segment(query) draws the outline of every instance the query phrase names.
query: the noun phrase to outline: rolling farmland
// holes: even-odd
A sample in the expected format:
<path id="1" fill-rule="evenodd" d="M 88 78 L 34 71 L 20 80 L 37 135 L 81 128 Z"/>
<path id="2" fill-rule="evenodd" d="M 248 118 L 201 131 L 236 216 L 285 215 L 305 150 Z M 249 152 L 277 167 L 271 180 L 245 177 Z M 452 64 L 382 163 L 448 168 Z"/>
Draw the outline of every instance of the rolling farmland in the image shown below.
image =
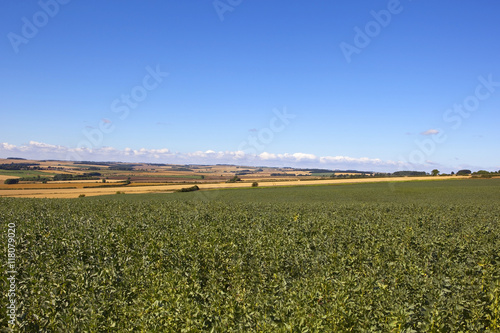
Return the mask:
<path id="1" fill-rule="evenodd" d="M 98 196 L 114 194 L 118 192 L 128 194 L 173 192 L 196 184 L 202 190 L 242 187 L 251 187 L 256 180 L 262 187 L 289 186 L 299 186 L 335 184 L 431 180 L 462 179 L 471 177 L 471 175 L 442 175 L 438 177 L 424 176 L 378 175 L 364 172 L 340 172 L 344 177 L 339 178 L 331 177 L 336 171 L 318 173 L 315 169 L 304 169 L 257 167 L 247 167 L 232 165 L 176 165 L 137 163 L 133 164 L 113 162 L 84 162 L 23 160 L 17 164 L 8 159 L 0 159 L 0 197 L 49 198 L 77 198 L 81 196 Z M 240 180 L 234 182 L 230 180 L 235 177 Z M 494 176 L 499 178 L 500 174 L 495 172 Z M 8 184 L 8 180 L 16 182 Z"/>
<path id="2" fill-rule="evenodd" d="M 3 33 L 3 87 L 0 128 L 0 242 L 2 246 L 0 332 L 110 332 L 373 333 L 500 333 L 500 160 L 498 152 L 500 114 L 499 1 L 252 1 L 230 0 L 196 1 L 93 1 L 41 0 L 4 2 L 0 23 Z"/>

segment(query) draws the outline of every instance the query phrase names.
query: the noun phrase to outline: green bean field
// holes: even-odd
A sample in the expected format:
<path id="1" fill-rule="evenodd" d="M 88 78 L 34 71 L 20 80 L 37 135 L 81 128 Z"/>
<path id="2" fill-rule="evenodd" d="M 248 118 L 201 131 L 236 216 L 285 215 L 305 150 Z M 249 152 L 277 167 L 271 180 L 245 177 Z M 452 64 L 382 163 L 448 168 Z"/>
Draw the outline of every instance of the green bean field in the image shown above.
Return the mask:
<path id="1" fill-rule="evenodd" d="M 9 287 L 8 272 L 2 279 L 3 308 L 0 314 L 1 326 L 23 332 L 500 332 L 500 179 L 482 179 L 349 185 L 243 189 L 143 195 L 119 195 L 70 199 L 32 199 L 0 198 L 0 219 L 4 248 L 3 271 L 15 270 L 15 318 L 13 322 L 6 308 Z M 8 238 L 15 238 L 15 257 L 7 255 Z M 13 257 L 14 264 L 9 270 L 8 259 Z"/>

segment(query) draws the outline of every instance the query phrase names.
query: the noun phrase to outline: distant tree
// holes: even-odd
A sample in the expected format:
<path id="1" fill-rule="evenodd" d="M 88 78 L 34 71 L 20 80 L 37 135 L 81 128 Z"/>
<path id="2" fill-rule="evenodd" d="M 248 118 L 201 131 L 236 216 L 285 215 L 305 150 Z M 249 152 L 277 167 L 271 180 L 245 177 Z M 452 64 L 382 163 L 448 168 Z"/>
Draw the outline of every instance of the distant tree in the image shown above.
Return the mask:
<path id="1" fill-rule="evenodd" d="M 472 173 L 471 170 L 465 169 L 461 169 L 463 170 L 459 170 L 457 173 L 457 175 L 470 175 Z"/>
<path id="2" fill-rule="evenodd" d="M 178 192 L 185 192 L 198 191 L 199 189 L 200 188 L 196 185 L 193 186 L 188 188 L 180 188 L 182 189 L 175 191 Z"/>
<path id="3" fill-rule="evenodd" d="M 436 176 L 440 174 L 438 173 L 440 173 L 438 169 L 433 169 L 435 170 L 432 170 L 431 174 L 432 176 Z"/>
<path id="4" fill-rule="evenodd" d="M 455 175 L 454 170 L 453 172 L 452 170 L 451 175 Z"/>
<path id="5" fill-rule="evenodd" d="M 128 177 L 125 183 L 127 185 L 129 185 L 131 183 L 131 179 L 132 178 Z"/>
<path id="6" fill-rule="evenodd" d="M 252 187 L 258 187 L 258 182 L 253 182 L 252 185 Z"/>
<path id="7" fill-rule="evenodd" d="M 473 177 L 490 178 L 496 173 L 491 173 L 488 171 L 484 170 L 480 170 L 478 171 L 473 173 L 472 176 Z"/>
<path id="8" fill-rule="evenodd" d="M 235 176 L 226 182 L 230 183 L 234 183 L 238 181 L 241 181 L 241 177 L 240 179 L 236 174 Z"/>
<path id="9" fill-rule="evenodd" d="M 19 183 L 19 179 L 6 179 L 4 182 L 4 184 L 17 184 Z"/>
<path id="10" fill-rule="evenodd" d="M 102 183 L 106 183 L 106 179 L 104 178 L 102 178 Z"/>

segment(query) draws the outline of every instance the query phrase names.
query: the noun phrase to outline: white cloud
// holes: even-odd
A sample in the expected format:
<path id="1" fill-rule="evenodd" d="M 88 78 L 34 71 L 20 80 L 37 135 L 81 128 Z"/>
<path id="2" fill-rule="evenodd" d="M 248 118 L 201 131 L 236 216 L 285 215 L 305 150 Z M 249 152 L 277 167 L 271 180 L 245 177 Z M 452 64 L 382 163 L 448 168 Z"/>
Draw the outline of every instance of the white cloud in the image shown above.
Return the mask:
<path id="1" fill-rule="evenodd" d="M 435 129 L 430 129 L 421 133 L 423 135 L 431 135 L 438 134 L 439 132 L 439 130 Z"/>
<path id="2" fill-rule="evenodd" d="M 13 150 L 17 147 L 14 145 L 13 145 L 6 143 L 1 143 L 0 146 L 0 151 L 5 150 L 3 151 L 8 151 Z"/>
<path id="3" fill-rule="evenodd" d="M 257 156 L 262 160 L 275 160 L 277 158 L 276 154 L 269 153 L 265 152 L 262 153 Z"/>
<path id="4" fill-rule="evenodd" d="M 298 161 L 307 160 L 316 160 L 317 158 L 316 156 L 312 154 L 299 153 L 295 153 L 291 155 Z"/>
<path id="5" fill-rule="evenodd" d="M 160 154 L 164 154 L 169 153 L 169 149 L 165 148 L 161 149 L 156 149 L 158 150 L 153 149 L 152 152 Z"/>
<path id="6" fill-rule="evenodd" d="M 375 166 L 398 167 L 404 167 L 404 162 L 385 161 L 378 159 L 366 158 L 368 157 L 355 158 L 347 156 L 326 156 L 320 158 L 320 163 L 325 164 L 351 164 L 371 166 Z"/>
<path id="7" fill-rule="evenodd" d="M 385 161 L 380 159 L 364 157 L 358 158 L 346 156 L 319 156 L 301 152 L 280 154 L 265 152 L 258 154 L 247 154 L 242 151 L 218 151 L 212 150 L 189 152 L 173 152 L 166 148 L 156 149 L 150 149 L 142 148 L 138 149 L 126 148 L 122 150 L 111 147 L 103 147 L 90 149 L 86 148 L 72 148 L 33 141 L 26 145 L 17 146 L 7 143 L 0 143 L 0 157 L 19 157 L 35 159 L 82 160 L 136 162 L 145 162 L 181 164 L 235 164 L 252 166 L 274 166 L 281 167 L 286 166 L 297 167 L 341 169 L 355 169 L 367 171 L 386 171 L 399 170 L 410 167 L 403 162 Z M 418 166 L 412 165 L 411 170 Z"/>

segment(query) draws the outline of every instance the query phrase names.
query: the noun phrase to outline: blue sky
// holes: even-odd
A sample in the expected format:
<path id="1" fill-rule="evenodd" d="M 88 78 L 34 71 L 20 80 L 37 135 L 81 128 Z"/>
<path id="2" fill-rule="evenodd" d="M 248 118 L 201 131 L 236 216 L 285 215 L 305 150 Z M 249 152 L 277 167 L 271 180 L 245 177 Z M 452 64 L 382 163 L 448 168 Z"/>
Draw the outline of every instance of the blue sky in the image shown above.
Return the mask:
<path id="1" fill-rule="evenodd" d="M 60 0 L 18 1 L 2 1 L 0 15 L 0 71 L 0 157 L 17 156 L 31 158 L 137 161 L 167 163 L 223 163 L 393 171 L 406 169 L 451 171 L 466 168 L 500 170 L 498 143 L 500 139 L 500 42 L 500 3 L 494 0 L 476 1 L 325 1 L 314 3 L 303 1 L 226 0 L 208 1 L 104 1 Z"/>

